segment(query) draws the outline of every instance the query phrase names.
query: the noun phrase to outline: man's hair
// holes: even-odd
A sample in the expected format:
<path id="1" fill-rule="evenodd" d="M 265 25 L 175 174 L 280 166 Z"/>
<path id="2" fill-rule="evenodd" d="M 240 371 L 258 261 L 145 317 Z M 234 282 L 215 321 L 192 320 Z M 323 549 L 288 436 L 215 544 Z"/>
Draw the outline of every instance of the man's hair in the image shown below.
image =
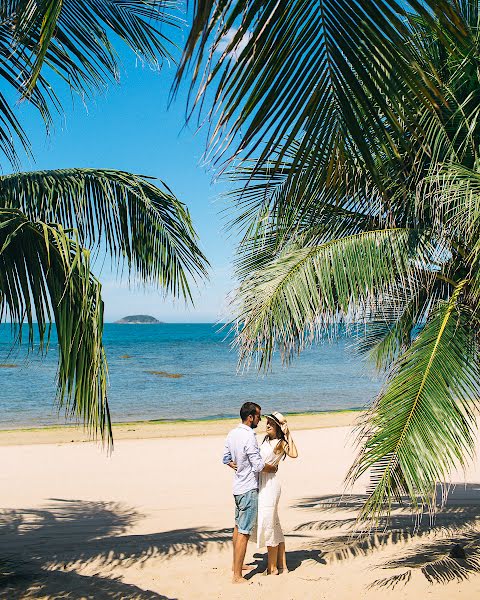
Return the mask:
<path id="1" fill-rule="evenodd" d="M 242 406 L 240 410 L 240 416 L 242 421 L 245 421 L 249 415 L 255 416 L 257 411 L 258 410 L 256 409 L 261 410 L 261 406 L 253 402 L 247 402 L 242 405 Z"/>

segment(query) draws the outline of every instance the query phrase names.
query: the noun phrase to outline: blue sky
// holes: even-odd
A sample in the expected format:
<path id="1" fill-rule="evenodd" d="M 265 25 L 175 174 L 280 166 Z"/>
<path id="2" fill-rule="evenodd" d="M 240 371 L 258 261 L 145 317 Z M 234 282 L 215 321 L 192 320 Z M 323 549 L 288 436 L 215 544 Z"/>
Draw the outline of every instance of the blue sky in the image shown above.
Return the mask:
<path id="1" fill-rule="evenodd" d="M 22 167 L 27 170 L 79 167 L 114 168 L 156 177 L 164 181 L 179 199 L 188 204 L 194 225 L 200 238 L 200 245 L 211 264 L 210 280 L 194 291 L 194 307 L 186 306 L 184 302 L 165 299 L 160 291 L 135 285 L 131 287 L 114 277 L 109 261 L 99 260 L 95 266 L 95 274 L 102 280 L 106 322 L 112 321 L 128 314 L 149 314 L 169 322 L 212 322 L 223 319 L 228 312 L 225 297 L 233 287 L 231 263 L 233 252 L 233 241 L 223 229 L 224 219 L 219 213 L 224 206 L 218 197 L 222 186 L 212 184 L 213 171 L 201 166 L 206 143 L 206 130 L 195 131 L 195 123 L 185 128 L 186 93 L 182 90 L 172 106 L 168 107 L 169 91 L 176 68 L 166 64 L 160 73 L 140 64 L 133 55 L 122 52 L 124 62 L 120 85 L 111 84 L 105 94 L 98 95 L 84 106 L 79 98 L 71 100 L 67 90 L 60 94 L 66 114 L 56 117 L 54 129 L 47 138 L 40 116 L 26 107 L 19 107 L 20 115 L 25 111 L 23 122 L 31 139 L 35 161 L 24 160 Z"/>

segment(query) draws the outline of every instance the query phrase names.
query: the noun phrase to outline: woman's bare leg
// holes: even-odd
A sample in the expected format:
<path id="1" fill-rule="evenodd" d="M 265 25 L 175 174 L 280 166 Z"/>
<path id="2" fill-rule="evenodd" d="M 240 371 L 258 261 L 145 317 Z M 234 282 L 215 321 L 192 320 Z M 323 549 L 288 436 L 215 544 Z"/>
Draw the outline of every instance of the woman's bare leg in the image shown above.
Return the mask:
<path id="1" fill-rule="evenodd" d="M 268 553 L 267 574 L 277 574 L 277 564 L 278 546 L 267 546 Z"/>
<path id="2" fill-rule="evenodd" d="M 278 545 L 277 562 L 277 568 L 279 572 L 280 573 L 284 572 L 288 572 L 287 564 L 286 562 L 286 558 L 285 543 L 283 542 Z"/>

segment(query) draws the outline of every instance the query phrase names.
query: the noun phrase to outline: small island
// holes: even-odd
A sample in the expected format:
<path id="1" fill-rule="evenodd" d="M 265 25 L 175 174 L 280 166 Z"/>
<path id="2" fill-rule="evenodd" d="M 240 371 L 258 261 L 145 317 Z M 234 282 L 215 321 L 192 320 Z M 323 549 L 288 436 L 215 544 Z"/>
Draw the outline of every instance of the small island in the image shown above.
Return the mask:
<path id="1" fill-rule="evenodd" d="M 114 323 L 121 324 L 161 324 L 162 322 L 151 316 L 147 315 L 131 315 L 122 318 Z"/>

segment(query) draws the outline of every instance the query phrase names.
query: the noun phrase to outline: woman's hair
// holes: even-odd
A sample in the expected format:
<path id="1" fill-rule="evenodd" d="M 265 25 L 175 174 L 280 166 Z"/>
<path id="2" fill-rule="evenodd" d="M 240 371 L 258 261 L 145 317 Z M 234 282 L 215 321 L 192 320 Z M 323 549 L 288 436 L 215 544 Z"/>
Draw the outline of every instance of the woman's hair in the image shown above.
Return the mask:
<path id="1" fill-rule="evenodd" d="M 274 454 L 283 454 L 283 459 L 285 459 L 287 455 L 286 451 L 288 447 L 288 443 L 286 439 L 285 435 L 279 425 L 274 419 L 267 417 L 267 422 L 272 423 L 275 428 L 276 437 L 278 441 L 274 449 Z M 270 437 L 266 434 L 264 441 Z"/>

